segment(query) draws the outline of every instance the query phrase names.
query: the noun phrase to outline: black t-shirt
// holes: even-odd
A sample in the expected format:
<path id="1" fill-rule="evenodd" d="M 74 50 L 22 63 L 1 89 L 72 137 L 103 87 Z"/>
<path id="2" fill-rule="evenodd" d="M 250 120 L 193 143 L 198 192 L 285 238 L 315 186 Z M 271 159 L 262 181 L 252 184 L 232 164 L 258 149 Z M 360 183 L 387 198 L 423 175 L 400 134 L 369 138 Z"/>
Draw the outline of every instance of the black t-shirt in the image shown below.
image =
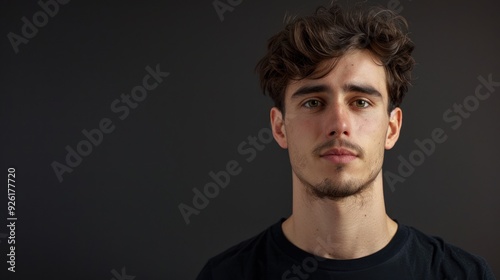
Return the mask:
<path id="1" fill-rule="evenodd" d="M 235 280 L 246 279 L 259 280 L 266 279 L 289 280 L 318 279 L 368 279 L 372 280 L 439 279 L 457 280 L 468 279 L 495 279 L 490 269 L 484 260 L 459 248 L 444 242 L 441 238 L 429 236 L 411 227 L 399 224 L 397 232 L 387 246 L 375 253 L 358 259 L 348 260 L 335 260 L 322 258 L 301 250 L 290 242 L 285 236 L 281 227 L 284 218 L 258 235 L 235 246 L 210 259 L 198 276 L 196 280 Z"/>

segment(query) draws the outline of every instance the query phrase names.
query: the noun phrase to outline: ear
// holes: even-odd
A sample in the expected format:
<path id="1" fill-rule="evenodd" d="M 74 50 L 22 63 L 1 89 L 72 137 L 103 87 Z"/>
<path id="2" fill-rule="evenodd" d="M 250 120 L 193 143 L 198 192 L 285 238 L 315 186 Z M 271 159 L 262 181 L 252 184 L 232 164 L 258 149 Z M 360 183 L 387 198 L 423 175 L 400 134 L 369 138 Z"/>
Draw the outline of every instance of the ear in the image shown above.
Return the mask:
<path id="1" fill-rule="evenodd" d="M 402 124 L 402 110 L 398 107 L 396 107 L 390 114 L 389 124 L 386 136 L 385 145 L 385 149 L 388 150 L 392 148 L 393 148 L 399 137 L 400 132 Z"/>
<path id="2" fill-rule="evenodd" d="M 272 130 L 274 138 L 280 147 L 287 150 L 288 146 L 286 136 L 286 132 L 284 124 L 283 115 L 281 111 L 276 107 L 273 107 L 270 112 L 270 117 Z"/>

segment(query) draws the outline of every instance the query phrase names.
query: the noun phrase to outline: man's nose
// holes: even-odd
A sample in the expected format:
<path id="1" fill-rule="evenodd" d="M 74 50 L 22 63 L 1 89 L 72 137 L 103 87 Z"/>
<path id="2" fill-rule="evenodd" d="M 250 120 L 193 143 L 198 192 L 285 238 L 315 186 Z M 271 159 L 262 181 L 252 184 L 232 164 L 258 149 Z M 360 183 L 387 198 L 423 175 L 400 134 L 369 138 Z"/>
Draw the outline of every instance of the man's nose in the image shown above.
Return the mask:
<path id="1" fill-rule="evenodd" d="M 330 105 L 327 110 L 326 127 L 326 131 L 329 137 L 333 137 L 350 136 L 350 119 L 349 110 L 348 106 L 337 102 Z"/>

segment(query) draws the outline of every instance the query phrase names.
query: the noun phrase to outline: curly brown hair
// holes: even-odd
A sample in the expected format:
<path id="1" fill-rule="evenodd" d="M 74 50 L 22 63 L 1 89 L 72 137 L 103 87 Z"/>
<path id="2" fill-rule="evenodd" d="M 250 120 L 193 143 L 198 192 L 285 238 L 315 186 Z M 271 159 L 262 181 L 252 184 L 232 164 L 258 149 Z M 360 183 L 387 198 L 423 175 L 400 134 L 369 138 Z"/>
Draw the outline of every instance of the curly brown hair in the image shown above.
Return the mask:
<path id="1" fill-rule="evenodd" d="M 359 6 L 344 10 L 334 3 L 330 8 L 319 7 L 313 15 L 293 19 L 286 24 L 285 29 L 270 38 L 268 44 L 268 52 L 257 64 L 256 70 L 259 74 L 261 89 L 273 99 L 275 106 L 284 113 L 284 96 L 285 90 L 290 80 L 300 80 L 306 78 L 320 78 L 326 75 L 336 64 L 330 63 L 327 67 L 318 67 L 322 62 L 333 58 L 334 62 L 348 51 L 354 49 L 368 49 L 379 59 L 386 71 L 388 92 L 390 101 L 388 111 L 391 112 L 395 107 L 399 107 L 406 92 L 411 82 L 411 71 L 415 63 L 411 54 L 414 48 L 414 44 L 408 36 L 408 26 L 406 20 L 401 16 L 390 10 L 377 7 L 365 9 Z"/>

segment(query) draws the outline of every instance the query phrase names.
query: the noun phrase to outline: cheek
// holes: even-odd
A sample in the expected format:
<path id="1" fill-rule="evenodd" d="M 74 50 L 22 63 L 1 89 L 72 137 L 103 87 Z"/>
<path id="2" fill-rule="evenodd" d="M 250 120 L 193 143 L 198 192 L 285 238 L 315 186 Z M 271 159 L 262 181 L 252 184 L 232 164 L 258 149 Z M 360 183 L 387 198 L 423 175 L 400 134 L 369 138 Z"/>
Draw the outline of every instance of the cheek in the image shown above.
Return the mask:
<path id="1" fill-rule="evenodd" d="M 310 141 L 307 139 L 316 139 L 317 135 L 320 130 L 320 122 L 317 120 L 309 118 L 296 118 L 291 118 L 286 121 L 286 128 L 288 140 L 294 142 L 303 142 Z"/>
<path id="2" fill-rule="evenodd" d="M 357 134 L 363 138 L 361 139 L 371 146 L 385 146 L 385 141 L 388 125 L 388 120 L 382 117 L 370 116 L 372 117 L 365 117 L 359 120 Z"/>
<path id="3" fill-rule="evenodd" d="M 290 118 L 292 119 L 287 120 L 286 131 L 288 147 L 288 150 L 292 166 L 296 168 L 305 168 L 307 165 L 308 159 L 312 151 L 317 143 L 317 134 L 319 130 L 319 123 L 320 122 L 308 119 Z"/>

